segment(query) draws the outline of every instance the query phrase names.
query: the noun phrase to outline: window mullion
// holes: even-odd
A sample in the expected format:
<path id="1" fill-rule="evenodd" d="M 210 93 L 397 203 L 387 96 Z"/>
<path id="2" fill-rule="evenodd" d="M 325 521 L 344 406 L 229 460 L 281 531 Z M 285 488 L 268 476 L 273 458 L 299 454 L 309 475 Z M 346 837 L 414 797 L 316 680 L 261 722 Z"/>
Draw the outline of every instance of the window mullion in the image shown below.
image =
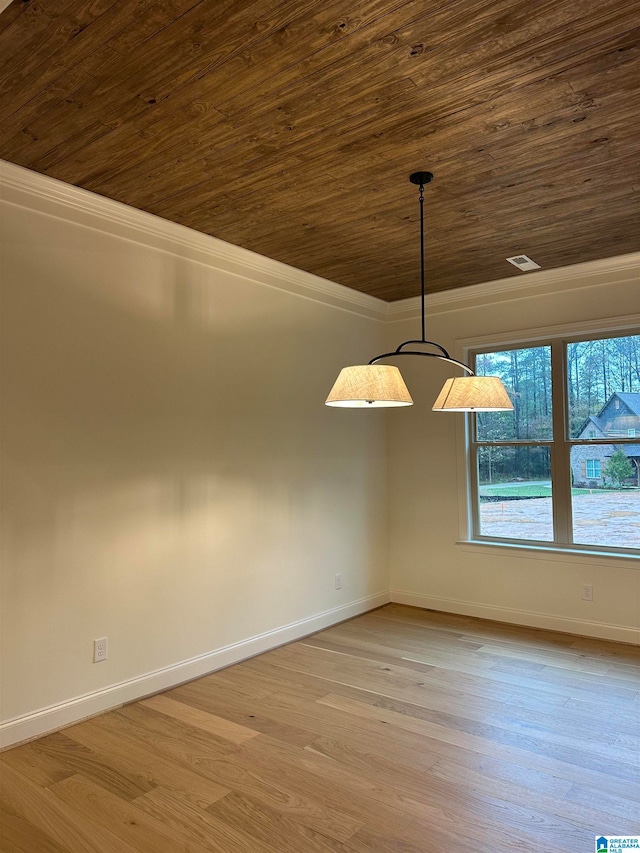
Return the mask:
<path id="1" fill-rule="evenodd" d="M 562 341 L 554 341 L 551 346 L 552 398 L 552 416 L 554 441 L 551 456 L 553 507 L 553 514 L 555 533 L 555 541 L 561 544 L 570 544 L 573 540 L 573 530 L 571 492 L 570 445 L 568 441 L 568 411 L 566 365 L 566 344 Z"/>

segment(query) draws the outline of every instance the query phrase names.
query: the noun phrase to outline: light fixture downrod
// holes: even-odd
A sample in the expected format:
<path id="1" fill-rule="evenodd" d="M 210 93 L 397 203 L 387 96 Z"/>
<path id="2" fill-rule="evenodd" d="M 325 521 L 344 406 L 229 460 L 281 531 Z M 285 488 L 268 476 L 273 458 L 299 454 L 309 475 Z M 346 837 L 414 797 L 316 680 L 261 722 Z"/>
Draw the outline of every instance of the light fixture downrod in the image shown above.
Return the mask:
<path id="1" fill-rule="evenodd" d="M 422 342 L 426 342 L 425 301 L 425 263 L 424 250 L 425 246 L 424 239 L 424 186 L 433 180 L 433 173 L 426 171 L 413 173 L 410 177 L 411 182 L 419 186 L 420 224 L 420 250 L 421 272 L 421 302 Z"/>

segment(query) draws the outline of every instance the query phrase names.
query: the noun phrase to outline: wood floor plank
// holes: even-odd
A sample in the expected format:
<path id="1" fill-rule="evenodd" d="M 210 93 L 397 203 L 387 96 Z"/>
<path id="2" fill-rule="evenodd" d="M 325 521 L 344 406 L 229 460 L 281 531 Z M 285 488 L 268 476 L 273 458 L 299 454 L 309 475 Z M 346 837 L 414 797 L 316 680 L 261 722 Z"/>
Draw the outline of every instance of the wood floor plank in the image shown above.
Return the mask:
<path id="1" fill-rule="evenodd" d="M 443 745 L 480 753 L 494 757 L 505 756 L 518 763 L 539 767 L 541 761 L 553 762 L 560 774 L 568 768 L 576 768 L 578 773 L 588 769 L 598 773 L 606 760 L 602 752 L 594 754 L 590 744 L 558 744 L 538 738 L 521 736 L 512 743 L 504 743 L 491 738 L 454 730 L 440 724 L 423 721 L 364 703 L 336 696 L 318 701 L 359 717 L 372 718 L 429 739 L 429 751 L 443 753 Z M 638 778 L 638 767 L 634 761 L 625 761 L 623 753 L 617 752 L 607 760 L 607 775 L 634 783 Z"/>
<path id="2" fill-rule="evenodd" d="M 272 843 L 276 838 L 279 853 L 338 853 L 349 853 L 353 848 L 345 843 L 336 840 L 311 829 L 294 818 L 274 808 L 269 807 L 249 797 L 232 793 L 211 806 L 208 811 L 231 825 L 244 826 L 253 838 L 263 842 Z"/>
<path id="3" fill-rule="evenodd" d="M 170 754 L 182 755 L 182 751 L 185 745 L 202 757 L 213 759 L 221 758 L 235 751 L 237 745 L 218 735 L 214 734 L 177 717 L 170 717 L 150 706 L 143 701 L 121 708 L 116 713 L 121 720 L 130 720 L 133 728 L 145 741 Z"/>
<path id="4" fill-rule="evenodd" d="M 22 816 L 14 812 L 5 805 L 0 802 L 0 849 L 5 853 L 24 853 L 24 851 L 38 851 L 38 853 L 68 853 L 68 848 L 64 848 Z"/>
<path id="5" fill-rule="evenodd" d="M 340 803 L 355 815 L 362 815 L 366 826 L 378 833 L 391 833 L 401 841 L 418 845 L 431 835 L 440 838 L 439 844 L 448 850 L 455 843 L 461 849 L 476 849 L 482 837 L 499 833 L 507 849 L 533 849 L 534 841 L 527 828 L 519 825 L 520 806 L 509 801 L 504 802 L 456 785 L 435 783 L 425 766 L 423 773 L 423 784 L 413 792 L 413 797 L 401 792 L 393 775 L 386 779 L 352 772 L 339 761 L 329 762 L 306 750 L 304 757 L 299 757 L 294 767 L 289 760 L 289 775 L 304 772 L 307 789 L 312 784 L 327 803 Z M 251 754 L 252 764 L 262 763 L 277 767 L 284 760 L 290 747 L 262 738 L 243 745 L 243 752 Z M 493 813 L 509 809 L 516 815 L 511 826 L 507 826 Z M 465 819 L 469 822 L 467 840 L 460 844 L 459 827 Z M 545 815 L 544 819 L 554 824 L 554 815 Z"/>
<path id="6" fill-rule="evenodd" d="M 376 661 L 381 664 L 388 663 L 395 665 L 401 664 L 406 668 L 418 672 L 426 672 L 433 668 L 433 665 L 410 660 L 399 653 L 397 655 L 389 654 L 389 649 L 379 645 L 375 646 L 371 643 L 364 643 L 356 644 L 352 642 L 342 642 L 328 639 L 310 638 L 302 644 L 314 647 L 362 658 L 366 660 Z"/>
<path id="7" fill-rule="evenodd" d="M 245 743 L 238 753 L 234 764 L 217 765 L 214 771 L 224 775 L 230 788 L 234 791 L 255 800 L 263 807 L 276 810 L 285 816 L 296 820 L 312 831 L 331 838 L 339 842 L 346 842 L 363 826 L 363 821 L 349 804 L 335 795 L 331 785 L 301 772 L 300 766 L 306 761 L 306 753 L 290 745 L 264 736 Z M 283 752 L 289 757 L 283 760 Z"/>
<path id="8" fill-rule="evenodd" d="M 75 814 L 87 816 L 97 825 L 105 828 L 119 839 L 140 853 L 184 853 L 185 843 L 180 833 L 167 824 L 146 813 L 133 803 L 125 802 L 102 787 L 77 775 L 52 785 L 50 791 Z M 188 849 L 191 853 L 206 853 L 207 847 L 190 840 Z"/>
<path id="9" fill-rule="evenodd" d="M 528 853 L 540 849 L 577 853 L 592 849 L 594 834 L 635 831 L 640 799 L 640 649 L 390 604 L 311 637 L 0 754 L 0 849 L 9 853 L 325 853 L 425 853 L 430 850 L 465 853 L 498 848 L 505 853 Z"/>
<path id="10" fill-rule="evenodd" d="M 178 795 L 171 791 L 160 788 L 136 800 L 136 806 L 161 823 L 166 824 L 177 832 L 187 841 L 194 841 L 210 850 L 220 853 L 243 853 L 248 850 L 257 853 L 278 853 L 278 847 L 270 843 L 275 839 L 259 841 L 243 830 L 240 823 L 235 825 L 219 820 L 212 811 L 213 805 L 202 810 L 186 796 Z"/>
<path id="11" fill-rule="evenodd" d="M 472 703 L 466 701 L 466 693 L 431 685 L 420 697 L 420 702 L 412 702 L 333 684 L 332 691 L 348 698 L 358 699 L 423 719 L 442 723 L 454 729 L 470 732 L 492 726 L 514 731 L 543 731 L 547 737 L 550 732 L 565 733 L 569 736 L 595 740 L 613 744 L 622 736 L 632 737 L 637 729 L 637 723 L 632 707 L 609 718 L 609 728 L 603 731 L 600 719 L 589 709 L 589 713 L 582 713 L 583 705 L 573 708 L 548 703 L 543 696 L 534 701 L 527 696 L 534 708 L 525 707 L 512 696 L 503 702 L 475 697 Z"/>
<path id="12" fill-rule="evenodd" d="M 314 734 L 307 729 L 265 713 L 267 697 L 244 696 L 240 697 L 232 696 L 226 692 L 226 682 L 203 681 L 183 686 L 175 694 L 180 700 L 200 709 L 209 711 L 239 725 L 246 725 L 258 732 L 276 737 L 303 748 L 313 741 Z M 323 695 L 328 692 L 326 684 L 323 684 Z"/>
<path id="13" fill-rule="evenodd" d="M 538 774 L 537 779 L 529 770 L 521 785 L 510 785 L 509 790 L 508 801 L 521 807 L 559 817 L 563 817 L 575 825 L 584 825 L 591 821 L 602 826 L 614 826 L 626 801 L 621 798 L 611 798 L 609 802 L 599 797 L 597 807 L 594 806 L 593 789 L 588 786 L 578 786 L 574 783 L 563 793 L 563 788 L 567 783 L 557 777 L 548 778 L 556 790 L 544 790 L 544 784 L 536 784 L 543 774 Z M 462 784 L 482 794 L 499 800 L 504 799 L 505 789 L 503 781 L 495 778 L 485 772 L 477 772 L 467 766 L 451 761 L 441 761 L 434 765 L 431 771 L 433 778 L 457 786 Z M 590 800 L 586 795 L 588 791 L 592 794 Z M 583 799 L 579 796 L 584 791 Z"/>
<path id="14" fill-rule="evenodd" d="M 80 773 L 86 778 L 95 782 L 108 791 L 125 800 L 131 800 L 153 789 L 154 785 L 138 775 L 134 776 L 113 766 L 103 754 L 99 755 L 89 748 L 76 742 L 61 731 L 42 738 L 33 745 L 34 750 L 59 762 L 68 772 L 67 777 Z"/>
<path id="15" fill-rule="evenodd" d="M 445 761 L 453 761 L 471 770 L 486 774 L 491 778 L 501 779 L 507 788 L 515 784 L 529 784 L 527 780 L 545 790 L 550 790 L 554 795 L 560 790 L 564 793 L 574 782 L 586 782 L 594 788 L 600 787 L 614 795 L 625 798 L 634 787 L 633 783 L 606 775 L 606 772 L 593 771 L 567 763 L 562 764 L 526 751 L 497 750 L 493 755 L 486 750 L 470 750 L 455 744 L 447 744 L 436 740 L 429 743 L 428 748 L 434 763 L 429 765 L 429 770 Z M 345 761 L 354 748 L 367 755 L 367 763 L 362 769 L 371 772 L 370 753 L 353 739 L 346 746 L 343 741 L 321 737 L 309 747 L 332 756 L 344 749 Z M 399 751 L 396 756 L 396 761 L 405 771 L 408 766 L 417 766 L 418 770 L 423 759 L 408 757 Z M 420 752 L 427 752 L 426 744 L 422 742 Z M 393 738 L 388 734 L 390 740 L 395 740 L 396 730 Z"/>
<path id="16" fill-rule="evenodd" d="M 292 748 L 265 737 L 243 745 L 243 751 L 250 764 L 275 769 L 288 766 L 289 779 L 295 780 L 305 777 L 305 787 L 314 791 L 316 798 L 332 809 L 343 809 L 350 813 L 354 821 L 359 817 L 362 824 L 346 840 L 348 844 L 365 825 L 382 832 L 391 829 L 397 838 L 410 843 L 417 843 L 432 827 L 441 826 L 444 838 L 451 832 L 455 819 L 443 809 L 441 804 L 435 804 L 425 795 L 428 790 L 428 761 L 421 773 L 422 785 L 417 789 L 418 799 L 412 799 L 403 788 L 399 778 L 392 773 L 386 778 L 359 771 L 355 772 L 340 760 L 327 760 L 327 756 L 308 749 L 293 762 L 288 754 Z"/>
<path id="17" fill-rule="evenodd" d="M 238 744 L 258 735 L 257 731 L 236 724 L 210 713 L 205 712 L 164 695 L 157 695 L 141 702 L 142 707 L 149 707 L 159 712 L 214 734 L 233 743 Z"/>
<path id="18" fill-rule="evenodd" d="M 60 764 L 60 762 L 48 755 L 43 753 L 37 747 L 37 741 L 23 745 L 20 749 L 13 749 L 0 754 L 0 773 L 3 764 L 8 765 L 21 772 L 32 781 L 44 787 L 75 774 L 75 771 Z"/>
<path id="19" fill-rule="evenodd" d="M 69 808 L 51 788 L 43 789 L 12 768 L 4 766 L 0 775 L 0 801 L 13 812 L 19 815 L 69 853 L 135 853 L 135 848 L 126 843 L 110 830 L 97 825 L 86 815 Z M 33 853 L 32 848 L 26 848 L 23 853 Z M 54 784 L 63 784 L 66 780 Z"/>
<path id="20" fill-rule="evenodd" d="M 640 781 L 639 784 L 630 786 L 627 792 L 627 796 L 619 796 L 599 790 L 593 785 L 582 783 L 574 783 L 565 796 L 566 801 L 582 804 L 586 808 L 593 813 L 593 803 L 597 801 L 599 809 L 619 818 L 630 825 L 637 825 L 640 797 Z M 612 825 L 616 822 L 614 818 Z"/>
<path id="21" fill-rule="evenodd" d="M 162 716 L 142 707 L 138 704 L 114 713 L 110 716 L 118 718 L 118 724 L 133 737 L 139 737 L 142 743 L 184 768 L 191 769 L 213 781 L 219 786 L 251 796 L 267 805 L 293 812 L 309 827 L 339 840 L 346 840 L 363 824 L 338 808 L 328 811 L 314 793 L 308 794 L 308 788 L 292 785 L 285 774 L 278 772 L 267 762 L 259 764 L 247 760 L 240 755 L 240 749 L 220 751 L 218 746 L 209 747 L 206 740 L 198 734 L 194 736 L 189 727 L 175 721 L 174 737 L 169 736 L 168 724 L 156 718 Z M 243 748 L 247 747 L 256 738 L 245 742 Z"/>
<path id="22" fill-rule="evenodd" d="M 103 716 L 79 725 L 67 730 L 68 735 L 78 742 L 95 750 L 99 750 L 106 760 L 128 772 L 135 773 L 157 786 L 174 790 L 179 794 L 185 793 L 203 808 L 229 793 L 229 789 L 203 776 L 194 769 L 187 768 L 169 757 L 158 754 L 154 746 L 145 744 L 126 731 L 113 714 Z"/>
<path id="23" fill-rule="evenodd" d="M 529 657 L 516 655 L 514 650 L 507 651 L 479 645 L 475 649 L 471 646 L 448 648 L 436 642 L 430 642 L 428 654 L 424 652 L 425 644 L 414 643 L 414 651 L 410 651 L 399 639 L 396 643 L 397 654 L 388 654 L 391 641 L 384 648 L 361 639 L 342 642 L 313 638 L 296 646 L 321 649 L 326 651 L 404 667 L 424 672 L 439 668 L 475 674 L 482 671 L 484 679 L 492 679 L 516 686 L 522 683 L 517 677 L 527 678 L 533 672 L 537 673 L 536 683 L 541 689 L 545 686 L 555 692 L 565 696 L 567 692 L 579 697 L 585 689 L 591 695 L 595 674 L 602 690 L 609 697 L 614 697 L 630 701 L 635 699 L 638 690 L 637 670 L 630 666 L 627 671 L 613 671 L 605 664 L 579 664 L 575 658 L 571 658 L 571 665 L 560 665 L 550 656 L 544 659 L 539 655 Z"/>

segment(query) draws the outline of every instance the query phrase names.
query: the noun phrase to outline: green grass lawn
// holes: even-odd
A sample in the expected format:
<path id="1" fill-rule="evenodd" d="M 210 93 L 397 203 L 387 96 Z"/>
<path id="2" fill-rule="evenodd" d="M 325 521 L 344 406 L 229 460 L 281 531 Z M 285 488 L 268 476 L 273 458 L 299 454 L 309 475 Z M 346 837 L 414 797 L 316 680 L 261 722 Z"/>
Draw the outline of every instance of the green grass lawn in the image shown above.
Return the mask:
<path id="1" fill-rule="evenodd" d="M 480 496 L 529 497 L 551 497 L 551 487 L 539 484 L 507 483 L 502 484 L 480 485 Z M 589 494 L 591 490 L 583 488 L 572 488 L 572 495 Z"/>

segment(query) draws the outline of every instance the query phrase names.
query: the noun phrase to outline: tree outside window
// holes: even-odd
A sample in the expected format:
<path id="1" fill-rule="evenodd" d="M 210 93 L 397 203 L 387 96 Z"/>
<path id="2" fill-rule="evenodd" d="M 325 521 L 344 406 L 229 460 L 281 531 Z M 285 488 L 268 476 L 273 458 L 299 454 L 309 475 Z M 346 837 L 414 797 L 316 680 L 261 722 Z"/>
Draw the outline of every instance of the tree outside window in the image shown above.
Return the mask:
<path id="1" fill-rule="evenodd" d="M 616 450 L 613 454 L 604 469 L 604 475 L 605 479 L 611 482 L 616 488 L 622 488 L 625 481 L 633 477 L 634 473 L 634 469 L 632 464 L 626 455 L 622 450 Z"/>

